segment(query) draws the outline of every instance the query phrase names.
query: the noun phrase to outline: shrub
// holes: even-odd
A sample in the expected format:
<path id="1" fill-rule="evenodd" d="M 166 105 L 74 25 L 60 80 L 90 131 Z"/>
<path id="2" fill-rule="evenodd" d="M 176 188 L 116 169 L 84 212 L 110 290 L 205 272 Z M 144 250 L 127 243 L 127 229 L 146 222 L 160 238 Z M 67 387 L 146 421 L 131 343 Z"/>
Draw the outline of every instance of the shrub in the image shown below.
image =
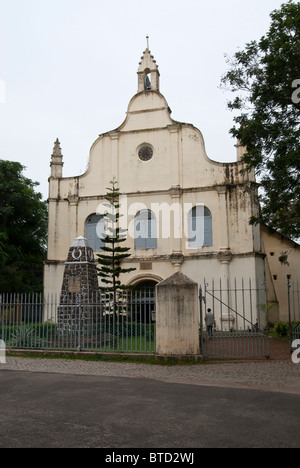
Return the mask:
<path id="1" fill-rule="evenodd" d="M 17 328 L 14 333 L 9 336 L 8 346 L 14 348 L 33 348 L 37 347 L 38 348 L 43 346 L 43 341 L 36 332 L 35 327 L 26 326 Z"/>
<path id="2" fill-rule="evenodd" d="M 274 326 L 275 331 L 278 335 L 282 337 L 286 337 L 288 335 L 289 331 L 289 327 L 287 323 L 283 322 L 277 322 Z"/>

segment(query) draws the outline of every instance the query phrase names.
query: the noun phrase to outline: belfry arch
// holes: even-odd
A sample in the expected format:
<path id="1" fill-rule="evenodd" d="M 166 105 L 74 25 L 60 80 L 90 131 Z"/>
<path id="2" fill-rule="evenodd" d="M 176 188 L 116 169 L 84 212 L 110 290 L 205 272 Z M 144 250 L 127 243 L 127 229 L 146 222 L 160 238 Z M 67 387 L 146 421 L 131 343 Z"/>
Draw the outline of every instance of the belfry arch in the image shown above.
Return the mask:
<path id="1" fill-rule="evenodd" d="M 150 90 L 153 91 L 159 91 L 159 79 L 160 75 L 156 61 L 151 53 L 149 49 L 149 45 L 148 43 L 143 55 L 139 64 L 138 73 L 138 92 L 146 92 Z"/>

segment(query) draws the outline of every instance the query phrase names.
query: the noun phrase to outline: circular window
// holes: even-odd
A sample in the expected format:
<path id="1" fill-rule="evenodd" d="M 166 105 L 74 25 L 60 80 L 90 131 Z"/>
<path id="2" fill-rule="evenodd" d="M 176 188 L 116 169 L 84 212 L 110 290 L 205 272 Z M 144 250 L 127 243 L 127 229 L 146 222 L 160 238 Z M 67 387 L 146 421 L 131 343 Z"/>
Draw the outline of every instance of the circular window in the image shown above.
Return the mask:
<path id="1" fill-rule="evenodd" d="M 140 159 L 140 160 L 144 161 L 148 161 L 152 159 L 153 155 L 153 149 L 149 146 L 144 146 L 139 150 L 138 155 Z"/>

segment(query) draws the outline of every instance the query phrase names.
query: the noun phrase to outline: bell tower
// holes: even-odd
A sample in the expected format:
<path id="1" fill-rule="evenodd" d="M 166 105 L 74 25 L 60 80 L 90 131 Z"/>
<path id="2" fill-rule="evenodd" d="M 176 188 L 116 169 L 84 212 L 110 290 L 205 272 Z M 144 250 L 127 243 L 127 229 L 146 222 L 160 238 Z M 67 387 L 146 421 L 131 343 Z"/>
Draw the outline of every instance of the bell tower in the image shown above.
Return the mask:
<path id="1" fill-rule="evenodd" d="M 143 54 L 141 58 L 141 62 L 139 63 L 138 74 L 138 92 L 151 91 L 159 91 L 159 80 L 160 74 L 156 62 L 149 49 L 149 38 L 147 35 L 147 47 Z"/>
<path id="2" fill-rule="evenodd" d="M 53 153 L 51 157 L 51 165 L 50 163 L 51 171 L 51 177 L 58 178 L 62 178 L 63 164 L 63 157 L 59 139 L 57 138 L 54 145 Z"/>

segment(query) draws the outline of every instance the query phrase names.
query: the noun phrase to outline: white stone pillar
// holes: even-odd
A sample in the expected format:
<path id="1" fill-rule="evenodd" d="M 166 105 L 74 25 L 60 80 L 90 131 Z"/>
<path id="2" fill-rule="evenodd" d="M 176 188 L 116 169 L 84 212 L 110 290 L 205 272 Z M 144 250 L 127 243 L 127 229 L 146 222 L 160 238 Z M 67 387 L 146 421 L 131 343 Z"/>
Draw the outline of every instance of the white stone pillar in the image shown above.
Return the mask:
<path id="1" fill-rule="evenodd" d="M 199 331 L 198 290 L 198 285 L 186 276 L 178 272 L 156 286 L 156 351 L 158 355 L 173 356 L 196 356 L 200 354 Z"/>
<path id="2" fill-rule="evenodd" d="M 227 203 L 227 191 L 226 186 L 219 186 L 217 190 L 218 190 L 219 200 L 219 214 L 220 236 L 220 250 L 223 251 L 227 251 L 230 249 L 229 240 L 228 226 Z"/>
<path id="3" fill-rule="evenodd" d="M 78 234 L 78 207 L 79 197 L 76 195 L 71 195 L 68 197 L 69 207 L 69 224 L 68 222 L 69 230 L 69 238 L 72 239 L 77 238 Z"/>
<path id="4" fill-rule="evenodd" d="M 183 218 L 181 202 L 181 198 L 182 190 L 180 186 L 172 186 L 170 191 L 171 191 L 172 202 L 173 212 L 173 226 L 171 226 L 171 243 L 172 253 L 170 259 L 174 266 L 174 272 L 179 272 L 184 259 L 182 251 L 183 224 Z M 171 211 L 170 213 L 170 223 L 171 221 Z"/>
<path id="5" fill-rule="evenodd" d="M 172 186 L 176 186 L 180 185 L 181 177 L 180 179 L 179 157 L 179 136 L 178 125 L 174 124 L 176 125 L 171 125 L 167 128 L 169 128 L 170 136 L 170 147 L 172 156 L 171 169 L 170 167 L 171 172 L 171 176 Z"/>
<path id="6" fill-rule="evenodd" d="M 112 159 L 112 174 L 119 182 L 119 139 L 120 135 L 117 131 L 116 133 L 112 133 L 111 132 L 110 137 L 112 141 L 112 153 L 111 151 Z"/>

